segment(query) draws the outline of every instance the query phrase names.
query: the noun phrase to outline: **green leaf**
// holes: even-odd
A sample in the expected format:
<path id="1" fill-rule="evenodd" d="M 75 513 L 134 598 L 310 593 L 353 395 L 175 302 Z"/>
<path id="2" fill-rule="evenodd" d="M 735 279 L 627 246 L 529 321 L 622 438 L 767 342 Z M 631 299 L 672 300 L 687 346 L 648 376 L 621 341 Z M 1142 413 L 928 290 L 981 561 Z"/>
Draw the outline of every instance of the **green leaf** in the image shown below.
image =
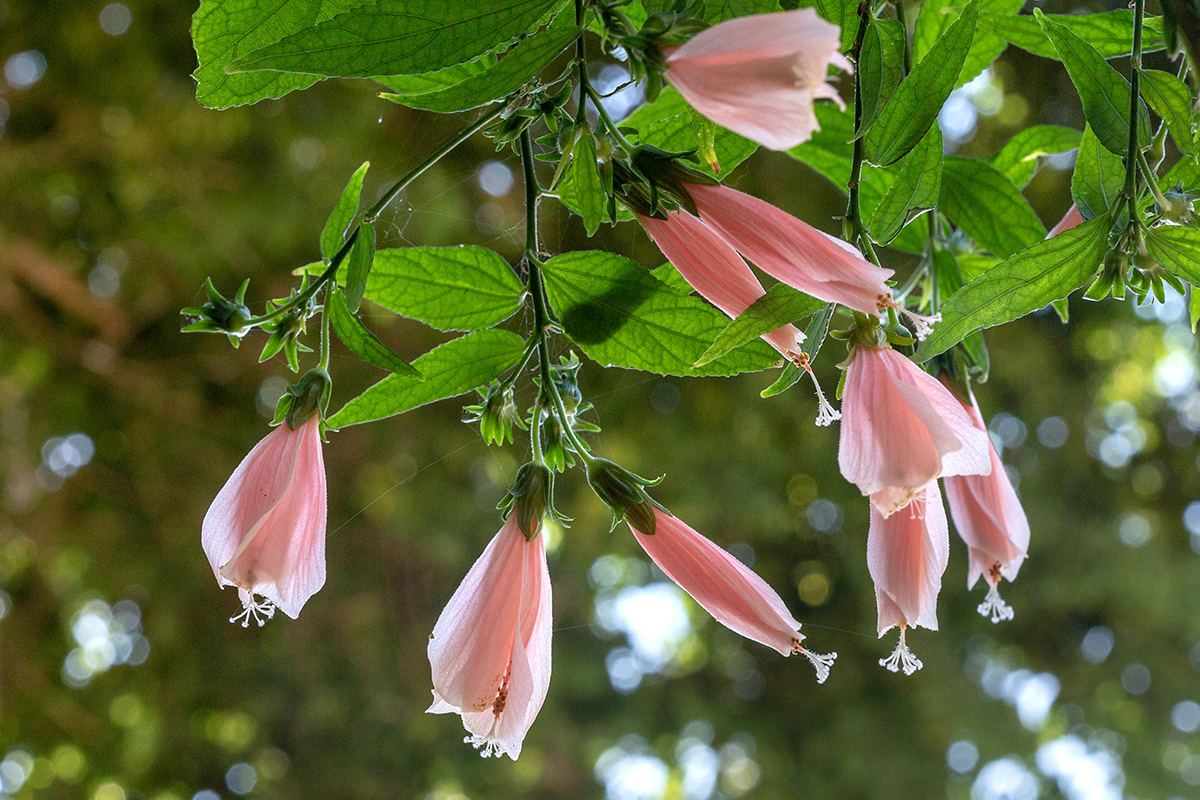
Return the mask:
<path id="1" fill-rule="evenodd" d="M 951 295 L 941 309 L 942 321 L 935 326 L 930 336 L 920 344 L 914 358 L 923 362 L 947 350 L 973 332 L 1013 320 L 1065 297 L 1092 277 L 1100 266 L 1107 248 L 1108 220 L 1097 218 L 1050 239 L 1044 240 L 1010 257 Z"/>
<path id="2" fill-rule="evenodd" d="M 860 21 L 858 11 L 859 4 L 858 0 L 814 0 L 810 2 L 801 2 L 800 7 L 815 6 L 820 17 L 839 26 L 841 30 L 841 48 L 843 52 L 851 50 L 855 42 Z"/>
<path id="3" fill-rule="evenodd" d="M 197 82 L 197 102 L 207 107 L 221 109 L 258 102 L 263 99 L 280 97 L 292 91 L 309 87 L 318 81 L 319 77 L 288 74 L 226 74 L 225 67 L 233 60 L 351 9 L 369 4 L 370 0 L 290 0 L 286 2 L 266 2 L 262 0 L 202 0 L 192 20 L 192 36 L 199 66 L 192 76 Z"/>
<path id="4" fill-rule="evenodd" d="M 473 60 L 430 72 L 405 75 L 375 76 L 373 80 L 385 86 L 397 95 L 416 95 L 438 93 L 459 85 L 470 78 L 486 73 L 499 61 L 494 53 L 490 52 Z"/>
<path id="5" fill-rule="evenodd" d="M 320 246 L 322 257 L 327 264 L 343 245 L 346 232 L 352 223 L 358 211 L 363 181 L 370 164 L 369 160 L 363 163 L 351 177 L 329 217 L 320 235 Z"/>
<path id="6" fill-rule="evenodd" d="M 1101 13 L 1044 15 L 1049 19 L 1068 28 L 1091 45 L 1106 58 L 1129 55 L 1132 48 L 1133 16 L 1129 8 Z M 1045 58 L 1058 59 L 1058 53 L 1033 15 L 1006 15 L 981 13 L 980 27 L 1031 53 Z M 1143 53 L 1164 49 L 1161 32 L 1161 18 L 1148 15 L 1144 18 Z"/>
<path id="7" fill-rule="evenodd" d="M 765 294 L 728 324 L 715 339 L 713 343 L 695 362 L 694 367 L 701 367 L 717 359 L 738 347 L 778 328 L 814 313 L 824 307 L 826 303 L 799 292 L 786 284 L 778 283 L 769 288 Z"/>
<path id="8" fill-rule="evenodd" d="M 1179 159 L 1160 181 L 1160 186 L 1165 189 L 1172 188 L 1177 185 L 1181 186 L 1185 191 L 1200 192 L 1200 163 L 1196 159 L 1184 157 Z"/>
<path id="9" fill-rule="evenodd" d="M 476 0 L 381 0 L 339 15 L 235 59 L 228 66 L 233 72 L 272 70 L 338 77 L 367 77 L 428 72 L 471 60 L 526 32 L 562 0 L 491 0 L 483 5 Z"/>
<path id="10" fill-rule="evenodd" d="M 572 156 L 571 172 L 580 212 L 588 237 L 594 235 L 598 229 L 608 202 L 608 197 L 603 188 L 597 165 L 595 141 L 590 131 L 584 128 L 577 139 Z"/>
<path id="11" fill-rule="evenodd" d="M 1126 176 L 1126 170 L 1122 160 L 1102 145 L 1089 127 L 1086 127 L 1080 144 L 1071 182 L 1072 199 L 1085 220 L 1102 215 L 1112 207 L 1122 191 Z"/>
<path id="12" fill-rule="evenodd" d="M 1162 267 L 1191 284 L 1200 284 L 1200 228 L 1164 225 L 1150 230 L 1146 237 L 1146 246 L 1149 253 Z"/>
<path id="13" fill-rule="evenodd" d="M 878 165 L 891 164 L 909 152 L 926 134 L 955 85 L 972 43 L 978 14 L 978 0 L 970 0 L 954 23 L 950 25 L 925 58 L 915 65 L 912 71 L 903 81 L 866 135 L 865 151 L 870 161 Z"/>
<path id="14" fill-rule="evenodd" d="M 703 19 L 711 24 L 735 17 L 780 11 L 779 0 L 705 0 L 698 4 L 697 12 L 702 14 Z M 671 11 L 678 4 L 673 0 L 646 0 L 643 4 L 647 13 L 652 14 Z"/>
<path id="15" fill-rule="evenodd" d="M 420 372 L 397 355 L 369 331 L 348 307 L 346 299 L 341 289 L 332 292 L 326 311 L 331 314 L 331 324 L 339 339 L 353 352 L 365 361 L 402 377 L 417 380 L 425 380 Z"/>
<path id="16" fill-rule="evenodd" d="M 867 130 L 890 99 L 903 78 L 904 66 L 905 31 L 900 20 L 879 19 L 872 22 L 865 33 L 858 68 L 862 99 L 862 130 Z"/>
<path id="17" fill-rule="evenodd" d="M 1024 188 L 1034 175 L 1039 157 L 1066 152 L 1079 146 L 1082 136 L 1082 131 L 1055 125 L 1037 125 L 1018 132 L 1008 140 L 999 152 L 987 159 L 994 167 L 1008 178 L 1019 188 Z"/>
<path id="18" fill-rule="evenodd" d="M 932 248 L 932 265 L 937 281 L 938 290 L 941 296 L 949 296 L 964 286 L 964 274 L 952 249 L 939 243 Z M 961 345 L 969 360 L 969 373 L 981 382 L 986 382 L 990 366 L 988 351 L 984 342 L 981 331 L 973 331 L 961 340 Z"/>
<path id="19" fill-rule="evenodd" d="M 940 208 L 952 222 L 978 243 L 996 256 L 1005 258 L 1045 237 L 1046 230 L 1037 215 L 1015 185 L 994 167 L 986 162 L 958 157 L 947 157 L 943 166 L 940 196 Z"/>
<path id="20" fill-rule="evenodd" d="M 347 258 L 345 285 L 346 302 L 351 312 L 357 312 L 363 298 L 375 254 L 375 230 L 372 224 L 363 224 Z"/>
<path id="21" fill-rule="evenodd" d="M 439 400 L 464 394 L 485 385 L 518 364 L 524 353 L 525 341 L 519 336 L 503 329 L 490 329 L 469 334 L 445 343 L 415 360 L 412 366 L 426 378 L 420 383 L 402 375 L 389 375 L 349 402 L 328 420 L 329 427 L 340 428 L 381 419 L 408 411 Z"/>
<path id="22" fill-rule="evenodd" d="M 497 63 L 485 71 L 439 91 L 416 94 L 380 94 L 382 98 L 410 107 L 444 113 L 461 111 L 477 107 L 512 94 L 547 67 L 559 53 L 576 39 L 579 33 L 569 15 L 561 14 L 558 20 L 570 20 L 570 25 L 557 22 L 549 28 L 524 39 L 501 57 Z"/>
<path id="23" fill-rule="evenodd" d="M 1087 41 L 1081 38 L 1068 27 L 1035 9 L 1034 14 L 1055 47 L 1080 97 L 1086 118 L 1099 140 L 1112 152 L 1122 156 L 1127 151 L 1129 140 L 1129 112 L 1131 101 L 1129 82 Z M 1148 114 L 1139 100 L 1138 124 L 1141 141 L 1148 143 L 1152 135 Z"/>
<path id="24" fill-rule="evenodd" d="M 870 216 L 868 226 L 877 242 L 885 245 L 891 242 L 910 221 L 925 211 L 937 205 L 942 176 L 943 156 L 942 136 L 938 125 L 934 124 L 918 145 L 904 158 L 898 175 Z"/>
<path id="25" fill-rule="evenodd" d="M 1023 0 L 980 0 L 980 22 L 976 29 L 973 42 L 955 86 L 961 86 L 976 77 L 1000 55 L 1008 44 L 1006 40 L 992 33 L 983 23 L 984 15 L 1005 15 L 1017 13 L 1022 8 Z M 921 6 L 914 30 L 913 58 L 916 63 L 923 59 L 953 20 L 961 5 L 961 0 L 926 0 Z"/>
<path id="26" fill-rule="evenodd" d="M 693 290 L 691 286 L 674 265 L 669 261 L 650 271 L 653 276 L 675 290 L 685 294 L 690 294 Z"/>
<path id="27" fill-rule="evenodd" d="M 1192 133 L 1193 101 L 1188 87 L 1174 75 L 1163 71 L 1146 69 L 1140 71 L 1140 93 L 1153 110 L 1164 120 L 1171 136 L 1181 153 L 1193 157 L 1196 153 L 1194 138 Z"/>
<path id="28" fill-rule="evenodd" d="M 440 330 L 475 330 L 488 327 L 512 315 L 522 303 L 524 287 L 508 264 L 495 252 L 479 246 L 457 246 L 453 247 L 413 247 L 380 250 L 376 253 L 365 295 L 369 299 L 399 314 L 420 320 Z"/>
<path id="29" fill-rule="evenodd" d="M 730 375 L 772 367 L 779 358 L 774 350 L 759 340 L 738 348 L 700 369 L 691 367 L 729 322 L 725 315 L 698 298 L 671 289 L 637 263 L 617 255 L 598 251 L 579 251 L 556 256 L 545 263 L 543 270 L 549 299 L 567 335 L 592 359 L 603 365 L 639 369 L 665 375 Z"/>

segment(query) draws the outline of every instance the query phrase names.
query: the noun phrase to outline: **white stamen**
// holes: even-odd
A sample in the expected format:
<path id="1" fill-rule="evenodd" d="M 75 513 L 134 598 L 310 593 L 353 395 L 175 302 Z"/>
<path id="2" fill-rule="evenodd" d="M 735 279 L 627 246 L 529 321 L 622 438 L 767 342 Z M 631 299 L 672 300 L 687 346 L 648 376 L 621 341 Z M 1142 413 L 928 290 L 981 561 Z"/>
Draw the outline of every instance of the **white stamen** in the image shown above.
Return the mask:
<path id="1" fill-rule="evenodd" d="M 923 663 L 918 659 L 906 645 L 905 640 L 906 627 L 901 624 L 898 644 L 892 654 L 887 659 L 880 659 L 879 664 L 894 673 L 901 671 L 908 677 L 923 667 Z"/>
<path id="2" fill-rule="evenodd" d="M 899 308 L 901 314 L 908 318 L 913 324 L 913 330 L 914 334 L 918 340 L 923 340 L 931 333 L 933 324 L 941 321 L 941 314 L 937 313 L 930 315 L 921 315 L 907 309 Z"/>
<path id="3" fill-rule="evenodd" d="M 994 624 L 1004 620 L 1013 620 L 1015 611 L 1000 596 L 998 590 L 998 582 L 993 582 L 989 579 L 989 590 L 985 599 L 977 608 L 978 613 L 985 617 L 989 617 Z"/>
<path id="4" fill-rule="evenodd" d="M 475 749 L 480 751 L 480 755 L 485 758 L 492 757 L 501 757 L 502 751 L 498 743 L 490 738 L 476 735 L 471 735 L 464 738 L 464 742 L 472 745 Z"/>
<path id="5" fill-rule="evenodd" d="M 812 664 L 816 671 L 818 684 L 823 684 L 829 676 L 831 668 L 838 654 L 834 652 L 827 654 L 819 654 L 807 649 L 801 648 L 800 653 L 804 655 Z"/>
<path id="6" fill-rule="evenodd" d="M 266 620 L 273 618 L 276 608 L 274 603 L 265 597 L 257 601 L 253 593 L 239 587 L 238 593 L 244 609 L 238 614 L 228 619 L 232 623 L 240 622 L 242 628 L 248 628 L 252 618 L 260 628 L 264 625 Z"/>
<path id="7" fill-rule="evenodd" d="M 910 519 L 924 519 L 926 508 L 926 498 L 924 492 L 910 501 L 908 505 L 910 512 Z"/>
<path id="8" fill-rule="evenodd" d="M 820 386 L 816 376 L 809 363 L 807 354 L 802 352 L 790 354 L 794 363 L 799 367 L 805 370 L 812 380 L 818 400 L 818 414 L 815 421 L 816 425 L 822 427 L 829 426 L 833 422 L 841 419 L 841 413 L 829 403 Z"/>

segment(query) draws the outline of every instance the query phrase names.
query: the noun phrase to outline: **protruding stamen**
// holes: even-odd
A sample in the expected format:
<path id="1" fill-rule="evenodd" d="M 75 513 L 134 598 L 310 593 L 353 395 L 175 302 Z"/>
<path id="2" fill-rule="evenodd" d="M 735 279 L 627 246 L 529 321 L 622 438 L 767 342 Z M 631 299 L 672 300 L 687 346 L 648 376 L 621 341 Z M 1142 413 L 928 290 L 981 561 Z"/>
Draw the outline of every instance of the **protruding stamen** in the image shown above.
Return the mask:
<path id="1" fill-rule="evenodd" d="M 829 676 L 831 668 L 838 654 L 835 651 L 827 654 L 819 654 L 805 648 L 801 648 L 800 653 L 804 655 L 812 664 L 816 670 L 817 680 L 818 684 L 823 684 Z"/>
<path id="2" fill-rule="evenodd" d="M 480 752 L 481 757 L 499 757 L 503 754 L 498 743 L 487 737 L 475 735 L 464 737 L 464 743 L 467 743 Z"/>
<path id="3" fill-rule="evenodd" d="M 892 672 L 902 671 L 908 677 L 923 667 L 923 663 L 918 659 L 906 645 L 905 640 L 906 626 L 901 625 L 898 644 L 892 654 L 887 659 L 880 659 L 879 664 Z"/>
<path id="4" fill-rule="evenodd" d="M 241 627 L 248 628 L 252 618 L 260 628 L 264 625 L 266 620 L 273 618 L 276 608 L 274 603 L 265 597 L 256 601 L 254 593 L 239 587 L 238 594 L 243 607 L 243 611 L 229 619 L 232 624 L 240 621 Z"/>
<path id="5" fill-rule="evenodd" d="M 926 508 L 926 499 L 924 493 L 913 498 L 909 503 L 908 507 L 910 514 L 910 519 L 916 520 L 920 519 L 924 519 Z"/>
<path id="6" fill-rule="evenodd" d="M 805 370 L 813 382 L 818 401 L 818 414 L 815 421 L 816 425 L 822 427 L 828 426 L 833 422 L 841 419 L 841 413 L 829 403 L 820 386 L 815 373 L 812 369 L 807 354 L 802 352 L 789 353 L 794 364 L 798 367 Z"/>
<path id="7" fill-rule="evenodd" d="M 890 297 L 880 297 L 879 304 L 880 309 L 892 308 L 911 321 L 913 332 L 917 339 L 922 340 L 926 338 L 932 330 L 934 324 L 941 321 L 941 314 L 923 315 L 910 310 L 897 303 Z"/>
<path id="8" fill-rule="evenodd" d="M 988 577 L 989 591 L 984 601 L 977 608 L 978 613 L 988 618 L 995 624 L 1001 621 L 1014 619 L 1014 610 L 1000 596 L 998 590 L 998 582 L 994 582 Z"/>

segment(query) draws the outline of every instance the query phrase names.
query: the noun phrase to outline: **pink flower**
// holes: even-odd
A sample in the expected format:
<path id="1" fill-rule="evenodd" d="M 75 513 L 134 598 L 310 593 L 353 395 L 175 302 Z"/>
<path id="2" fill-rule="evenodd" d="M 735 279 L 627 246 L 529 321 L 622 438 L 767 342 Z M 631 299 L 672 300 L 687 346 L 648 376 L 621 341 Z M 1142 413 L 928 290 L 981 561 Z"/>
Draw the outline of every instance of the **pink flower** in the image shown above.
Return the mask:
<path id="1" fill-rule="evenodd" d="M 1046 238 L 1052 238 L 1065 231 L 1073 228 L 1083 223 L 1082 215 L 1074 203 L 1060 221 L 1047 234 Z"/>
<path id="2" fill-rule="evenodd" d="M 876 348 L 855 346 L 845 379 L 838 461 L 843 476 L 871 498 L 872 505 L 887 518 L 920 494 L 930 482 L 941 476 L 989 473 L 991 468 L 987 435 L 975 427 L 966 411 L 948 390 L 904 356 L 889 347 Z"/>
<path id="3" fill-rule="evenodd" d="M 730 317 L 735 318 L 766 293 L 748 266 L 729 244 L 696 217 L 682 209 L 668 213 L 666 220 L 638 215 L 642 225 L 667 258 L 694 289 Z M 761 337 L 787 358 L 794 359 L 799 350 L 798 342 L 803 341 L 803 334 L 789 323 Z"/>
<path id="4" fill-rule="evenodd" d="M 817 669 L 818 683 L 823 683 L 837 654 L 821 655 L 804 648 L 801 643 L 805 637 L 799 633 L 800 624 L 791 614 L 778 594 L 758 575 L 730 554 L 669 513 L 654 507 L 655 533 L 646 535 L 629 524 L 637 540 L 656 564 L 719 622 L 739 634 L 770 647 L 784 655 L 804 654 Z"/>
<path id="5" fill-rule="evenodd" d="M 992 467 L 990 474 L 949 477 L 945 479 L 945 488 L 956 529 L 969 548 L 968 589 L 972 588 L 981 576 L 985 577 L 989 586 L 988 595 L 978 608 L 979 613 L 995 622 L 1013 617 L 1013 610 L 999 597 L 998 586 L 1001 577 L 1013 581 L 1026 556 L 1030 537 L 1030 528 L 1027 518 L 998 453 L 989 438 L 988 447 Z M 969 404 L 960 399 L 977 429 L 986 432 L 986 427 L 973 395 Z"/>
<path id="6" fill-rule="evenodd" d="M 230 621 L 240 620 L 245 628 L 252 617 L 260 625 L 278 609 L 295 619 L 305 603 L 325 583 L 326 485 L 318 416 L 314 416 L 294 431 L 282 423 L 267 435 L 244 458 L 214 500 L 204 518 L 202 528 L 202 544 L 220 586 L 237 586 L 244 610 Z"/>
<path id="7" fill-rule="evenodd" d="M 715 231 L 741 255 L 775 278 L 800 291 L 827 302 L 835 302 L 867 314 L 875 314 L 894 303 L 891 291 L 884 283 L 894 272 L 871 264 L 852 246 L 817 229 L 764 201 L 726 186 L 688 184 L 686 188 L 696 204 L 701 220 Z"/>
<path id="8" fill-rule="evenodd" d="M 481 554 L 439 616 L 428 645 L 434 700 L 427 713 L 459 713 L 469 736 L 465 739 L 487 756 L 505 754 L 517 760 L 524 738 L 546 698 L 551 672 L 551 587 L 542 536 L 527 540 L 520 530 L 515 511 Z"/>
<path id="9" fill-rule="evenodd" d="M 830 99 L 845 108 L 835 89 L 824 81 L 831 63 L 848 72 L 853 66 L 840 53 L 840 28 L 819 18 L 813 8 L 748 16 L 728 20 L 700 33 L 680 47 L 668 52 L 666 78 L 697 111 L 721 125 L 774 150 L 786 150 L 810 139 L 819 126 L 813 110 L 814 99 Z"/>
<path id="10" fill-rule="evenodd" d="M 889 658 L 880 660 L 880 664 L 894 672 L 901 669 L 909 675 L 923 666 L 905 644 L 905 632 L 908 627 L 917 626 L 937 631 L 936 601 L 941 585 L 941 577 L 947 566 L 949 547 L 947 522 L 937 484 L 933 481 L 923 488 L 921 497 L 914 501 L 907 512 L 885 517 L 872 505 L 867 550 L 869 571 L 875 584 L 878 613 L 878 632 L 880 637 L 894 626 L 900 626 L 900 638 L 896 649 Z"/>

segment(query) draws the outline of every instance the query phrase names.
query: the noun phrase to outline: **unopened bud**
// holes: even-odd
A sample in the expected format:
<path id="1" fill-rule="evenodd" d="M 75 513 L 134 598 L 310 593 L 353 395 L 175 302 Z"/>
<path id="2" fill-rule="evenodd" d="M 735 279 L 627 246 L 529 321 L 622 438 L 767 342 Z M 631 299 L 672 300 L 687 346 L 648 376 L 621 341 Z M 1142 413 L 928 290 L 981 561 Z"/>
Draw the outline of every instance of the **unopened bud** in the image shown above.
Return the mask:
<path id="1" fill-rule="evenodd" d="M 199 307 L 183 308 L 180 314 L 199 318 L 183 328 L 183 332 L 202 332 L 225 333 L 235 343 L 250 330 L 249 323 L 253 316 L 243 302 L 250 281 L 243 282 L 233 301 L 222 296 L 215 288 L 210 279 L 206 279 L 205 286 L 208 302 Z"/>
<path id="2" fill-rule="evenodd" d="M 464 421 L 469 423 L 478 422 L 483 440 L 489 444 L 503 445 L 506 441 L 513 442 L 513 424 L 524 427 L 520 419 L 520 414 L 515 402 L 511 385 L 503 388 L 498 382 L 489 386 L 487 392 L 483 394 L 483 403 L 464 408 Z"/>
<path id="3" fill-rule="evenodd" d="M 316 368 L 309 371 L 295 384 L 288 388 L 280 400 L 276 412 L 276 421 L 284 419 L 291 430 L 297 430 L 315 414 L 320 413 L 323 419 L 327 410 L 332 388 L 332 379 L 324 369 Z"/>
<path id="4" fill-rule="evenodd" d="M 641 477 L 606 459 L 591 459 L 587 465 L 587 479 L 594 492 L 610 509 L 614 514 L 613 527 L 624 519 L 636 530 L 647 535 L 654 535 L 656 527 L 655 508 L 656 504 L 645 491 L 643 487 L 657 484 L 661 479 L 651 481 Z"/>

